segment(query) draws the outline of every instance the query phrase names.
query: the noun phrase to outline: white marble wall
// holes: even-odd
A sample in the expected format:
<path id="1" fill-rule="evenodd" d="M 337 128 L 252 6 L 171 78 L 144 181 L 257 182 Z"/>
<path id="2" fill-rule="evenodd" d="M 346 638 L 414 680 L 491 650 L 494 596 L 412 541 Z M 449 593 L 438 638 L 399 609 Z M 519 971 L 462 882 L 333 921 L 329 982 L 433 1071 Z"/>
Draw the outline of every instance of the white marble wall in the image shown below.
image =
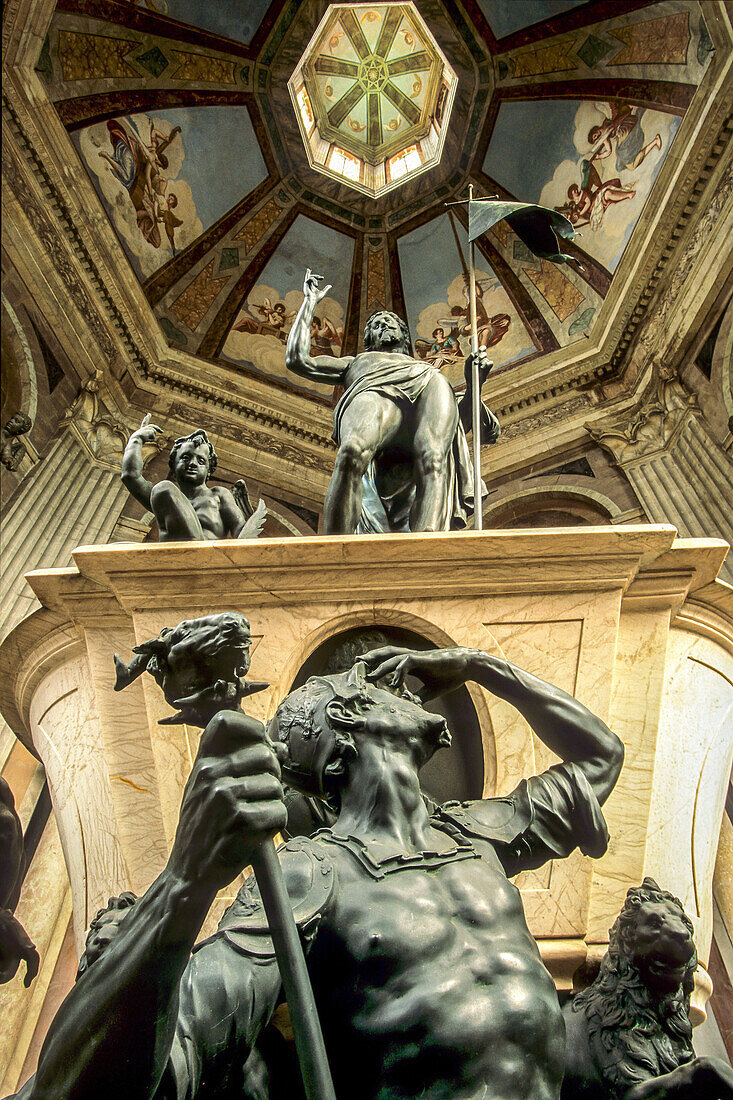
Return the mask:
<path id="1" fill-rule="evenodd" d="M 696 927 L 696 942 L 701 960 L 707 960 L 712 937 L 712 885 L 720 826 L 733 756 L 733 654 L 709 638 L 691 635 L 687 631 L 672 629 L 668 641 L 663 698 L 655 759 L 644 871 L 678 896 Z"/>
<path id="2" fill-rule="evenodd" d="M 105 756 L 103 737 L 89 666 L 82 653 L 58 665 L 39 682 L 33 694 L 29 717 L 34 745 L 45 767 L 72 891 L 75 939 L 78 952 L 82 950 L 87 927 L 98 909 L 106 905 L 108 897 L 128 888 L 129 873 L 119 836 Z"/>
<path id="3" fill-rule="evenodd" d="M 558 982 L 565 985 L 588 949 L 601 951 L 627 889 L 649 874 L 681 896 L 697 923 L 702 961 L 709 948 L 711 877 L 722 806 L 722 785 L 733 747 L 733 727 L 725 698 L 733 677 L 729 654 L 712 636 L 725 637 L 733 650 L 733 609 L 716 608 L 716 628 L 703 637 L 694 620 L 702 604 L 672 631 L 669 625 L 691 590 L 726 596 L 723 586 L 710 585 L 726 549 L 716 542 L 675 542 L 671 527 L 621 527 L 541 532 L 488 532 L 474 536 L 384 537 L 373 541 L 321 539 L 83 549 L 74 556 L 79 570 L 39 575 L 32 581 L 48 613 L 70 625 L 58 631 L 67 646 L 71 623 L 84 646 L 54 663 L 30 629 L 31 619 L 0 647 L 0 675 L 13 682 L 17 707 L 47 768 L 74 893 L 77 936 L 108 895 L 129 887 L 141 892 L 160 870 L 174 835 L 181 795 L 196 750 L 199 731 L 157 724 L 170 711 L 150 676 L 118 694 L 112 693 L 112 652 L 129 658 L 133 646 L 182 619 L 229 608 L 246 613 L 253 629 L 251 676 L 271 686 L 247 701 L 247 711 L 265 720 L 271 716 L 308 656 L 329 636 L 354 626 L 395 625 L 416 631 L 437 645 L 466 645 L 496 653 L 574 694 L 619 732 L 627 748 L 626 766 L 605 810 L 612 837 L 607 855 L 595 862 L 576 854 L 519 880 L 529 923 Z M 553 760 L 515 710 L 474 685 L 470 690 L 483 734 L 485 794 L 503 793 Z"/>

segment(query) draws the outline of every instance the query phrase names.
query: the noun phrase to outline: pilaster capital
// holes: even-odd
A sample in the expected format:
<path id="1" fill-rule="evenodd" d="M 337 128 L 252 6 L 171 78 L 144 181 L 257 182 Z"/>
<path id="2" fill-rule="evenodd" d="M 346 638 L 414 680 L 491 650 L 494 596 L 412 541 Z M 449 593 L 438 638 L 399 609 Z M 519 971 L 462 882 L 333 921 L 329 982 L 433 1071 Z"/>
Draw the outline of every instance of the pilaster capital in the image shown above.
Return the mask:
<path id="1" fill-rule="evenodd" d="M 132 428 L 120 415 L 111 398 L 101 370 L 97 370 L 94 375 L 84 381 L 77 396 L 65 414 L 64 420 L 92 463 L 118 472 L 123 453 Z M 161 438 L 143 448 L 143 462 L 147 462 L 165 446 L 165 438 Z"/>
<path id="2" fill-rule="evenodd" d="M 619 466 L 627 468 L 671 449 L 684 427 L 699 409 L 697 397 L 684 389 L 675 371 L 658 361 L 653 364 L 651 383 L 647 388 L 640 403 L 626 421 L 616 418 L 584 425 L 592 439 L 611 453 Z"/>

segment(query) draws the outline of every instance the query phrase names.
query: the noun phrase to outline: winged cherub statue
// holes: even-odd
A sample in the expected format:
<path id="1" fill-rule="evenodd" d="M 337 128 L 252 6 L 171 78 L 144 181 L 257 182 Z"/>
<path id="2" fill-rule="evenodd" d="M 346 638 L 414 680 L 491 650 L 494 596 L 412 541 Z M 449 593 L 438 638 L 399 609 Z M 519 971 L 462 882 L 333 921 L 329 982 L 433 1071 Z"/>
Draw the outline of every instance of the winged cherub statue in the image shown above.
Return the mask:
<path id="1" fill-rule="evenodd" d="M 121 479 L 132 496 L 147 509 L 152 511 L 158 524 L 160 541 L 200 541 L 230 538 L 249 539 L 260 536 L 266 517 L 266 504 L 261 498 L 256 508 L 252 507 L 244 479 L 236 482 L 232 490 L 221 486 L 210 487 L 207 483 L 218 463 L 218 458 L 205 430 L 199 428 L 189 435 L 175 440 L 169 456 L 169 478 L 154 485 L 143 477 L 142 446 L 154 441 L 161 428 L 150 422 L 151 418 L 147 413 L 140 427 L 130 436 L 122 460 Z"/>

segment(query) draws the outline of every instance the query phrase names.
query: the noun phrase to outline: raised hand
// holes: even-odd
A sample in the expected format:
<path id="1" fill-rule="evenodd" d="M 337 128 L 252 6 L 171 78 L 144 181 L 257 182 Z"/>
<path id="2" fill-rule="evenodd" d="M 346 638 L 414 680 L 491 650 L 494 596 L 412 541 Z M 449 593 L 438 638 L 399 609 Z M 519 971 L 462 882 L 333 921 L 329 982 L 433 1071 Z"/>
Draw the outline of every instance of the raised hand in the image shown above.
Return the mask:
<path id="1" fill-rule="evenodd" d="M 486 345 L 481 345 L 476 354 L 478 364 L 479 376 L 479 389 L 482 387 L 495 363 L 488 356 Z M 472 389 L 472 371 L 473 353 L 466 358 L 465 369 L 465 378 L 468 389 Z"/>
<path id="2" fill-rule="evenodd" d="M 332 288 L 331 284 L 326 285 L 323 289 L 318 288 L 323 276 L 312 273 L 310 269 L 307 268 L 303 286 L 303 290 L 306 300 L 310 301 L 314 306 L 325 297 Z"/>
<path id="3" fill-rule="evenodd" d="M 141 444 L 145 444 L 154 442 L 157 434 L 163 431 L 158 425 L 151 423 L 151 414 L 147 413 L 143 419 L 140 428 L 135 431 L 131 436 L 131 440 L 139 441 Z"/>
<path id="4" fill-rule="evenodd" d="M 208 724 L 202 735 L 196 760 L 184 791 L 179 821 L 170 861 L 171 868 L 185 882 L 206 891 L 217 891 L 232 881 L 251 860 L 253 850 L 285 827 L 287 817 L 280 780 L 280 766 L 263 724 L 239 711 L 220 711 Z"/>
<path id="5" fill-rule="evenodd" d="M 371 651 L 358 659 L 366 664 L 368 679 L 376 681 L 390 677 L 390 687 L 401 688 L 407 676 L 412 674 L 422 681 L 424 688 L 419 693 L 422 700 L 428 700 L 456 689 L 472 678 L 472 662 L 475 655 L 474 651 L 459 647 L 447 649 L 426 651 L 415 651 L 404 648 L 387 646 Z"/>

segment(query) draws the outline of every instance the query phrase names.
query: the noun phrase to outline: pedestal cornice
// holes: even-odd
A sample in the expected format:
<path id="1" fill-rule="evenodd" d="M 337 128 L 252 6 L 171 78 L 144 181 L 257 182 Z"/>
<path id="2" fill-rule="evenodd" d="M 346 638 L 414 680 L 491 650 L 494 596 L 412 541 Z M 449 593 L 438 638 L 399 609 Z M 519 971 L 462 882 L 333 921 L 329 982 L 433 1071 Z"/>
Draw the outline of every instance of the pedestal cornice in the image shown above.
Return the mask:
<path id="1" fill-rule="evenodd" d="M 305 600 L 373 600 L 417 597 L 439 590 L 443 598 L 498 592 L 525 593 L 617 588 L 624 592 L 642 566 L 652 562 L 672 546 L 676 532 L 670 525 L 619 525 L 614 527 L 448 533 L 421 535 L 329 536 L 305 539 L 261 539 L 256 542 L 171 543 L 154 546 L 110 545 L 78 548 L 72 554 L 76 569 L 39 571 L 26 574 L 29 584 L 44 605 L 62 611 L 73 601 L 77 615 L 83 605 L 93 616 L 116 605 L 128 612 L 159 607 L 205 607 L 222 601 L 288 604 Z"/>

